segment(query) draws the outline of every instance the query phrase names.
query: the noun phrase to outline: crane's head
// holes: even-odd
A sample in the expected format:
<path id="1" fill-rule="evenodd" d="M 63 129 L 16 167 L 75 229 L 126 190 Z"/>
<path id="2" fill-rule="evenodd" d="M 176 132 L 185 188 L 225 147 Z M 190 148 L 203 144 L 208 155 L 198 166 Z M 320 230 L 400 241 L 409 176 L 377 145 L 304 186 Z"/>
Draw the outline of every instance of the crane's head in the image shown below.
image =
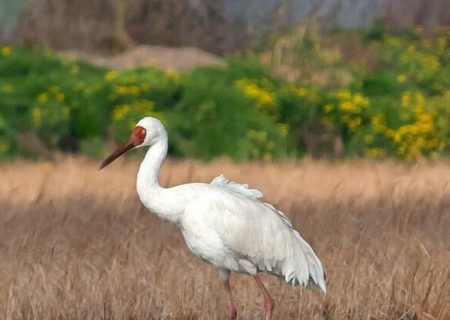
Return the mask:
<path id="1" fill-rule="evenodd" d="M 119 157 L 128 151 L 132 149 L 146 146 L 150 146 L 156 143 L 161 140 L 167 139 L 167 134 L 165 129 L 161 121 L 155 118 L 151 117 L 145 117 L 138 122 L 134 128 L 128 140 L 123 143 L 108 157 L 101 163 L 100 169 L 102 169 Z"/>

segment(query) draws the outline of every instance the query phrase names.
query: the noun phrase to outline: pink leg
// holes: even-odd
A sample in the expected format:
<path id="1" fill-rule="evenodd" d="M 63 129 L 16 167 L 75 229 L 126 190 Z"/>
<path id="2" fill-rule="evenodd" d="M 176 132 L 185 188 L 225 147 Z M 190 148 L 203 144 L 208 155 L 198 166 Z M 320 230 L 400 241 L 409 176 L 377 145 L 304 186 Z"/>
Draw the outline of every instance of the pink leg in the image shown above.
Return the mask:
<path id="1" fill-rule="evenodd" d="M 229 279 L 225 279 L 227 280 L 223 280 L 223 283 L 227 294 L 229 306 L 228 312 L 229 318 L 231 320 L 235 320 L 237 316 L 237 311 L 235 306 L 234 299 L 232 293 L 231 287 L 230 286 Z"/>
<path id="2" fill-rule="evenodd" d="M 264 297 L 264 298 L 265 320 L 270 320 L 272 319 L 272 315 L 275 305 L 275 304 L 264 285 L 258 274 L 254 276 L 260 290 Z"/>

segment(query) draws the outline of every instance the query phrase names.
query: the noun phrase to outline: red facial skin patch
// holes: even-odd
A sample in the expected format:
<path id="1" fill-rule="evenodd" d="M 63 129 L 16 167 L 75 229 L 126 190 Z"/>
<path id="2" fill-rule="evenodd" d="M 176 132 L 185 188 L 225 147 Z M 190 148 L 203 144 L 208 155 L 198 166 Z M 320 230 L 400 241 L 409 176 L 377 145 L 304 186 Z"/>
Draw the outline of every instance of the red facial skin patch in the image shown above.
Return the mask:
<path id="1" fill-rule="evenodd" d="M 146 135 L 146 129 L 140 126 L 136 126 L 133 130 L 132 137 L 131 135 L 132 142 L 134 146 L 137 146 L 143 143 L 145 139 Z"/>

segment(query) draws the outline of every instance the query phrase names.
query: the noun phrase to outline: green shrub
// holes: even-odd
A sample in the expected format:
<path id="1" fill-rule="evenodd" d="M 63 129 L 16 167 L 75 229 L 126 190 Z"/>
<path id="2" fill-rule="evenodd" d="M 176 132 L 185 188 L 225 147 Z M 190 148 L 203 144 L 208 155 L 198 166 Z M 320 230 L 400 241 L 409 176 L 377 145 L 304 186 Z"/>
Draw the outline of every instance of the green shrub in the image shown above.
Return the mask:
<path id="1" fill-rule="evenodd" d="M 190 155 L 208 159 L 226 154 L 235 159 L 242 160 L 261 158 L 270 159 L 286 155 L 286 145 L 283 132 L 278 121 L 278 113 L 273 80 L 268 72 L 262 68 L 260 64 L 251 59 L 247 61 L 239 58 L 229 59 L 227 67 L 221 68 L 200 68 L 184 75 L 180 102 L 167 114 L 171 118 L 169 129 L 175 138 L 173 148 L 176 154 Z"/>
<path id="2" fill-rule="evenodd" d="M 358 40 L 356 32 L 341 32 L 324 40 L 316 34 L 298 32 L 291 36 L 283 36 L 271 55 L 270 48 L 260 49 L 261 59 L 251 55 L 237 55 L 227 58 L 224 67 L 203 67 L 187 72 L 146 68 L 117 71 L 95 67 L 76 61 L 59 58 L 48 51 L 32 51 L 0 46 L 0 157 L 25 156 L 31 154 L 22 145 L 21 134 L 34 135 L 46 149 L 79 152 L 95 157 L 103 155 L 102 141 L 108 139 L 120 142 L 127 138 L 136 121 L 145 116 L 156 116 L 164 122 L 170 134 L 169 150 L 172 155 L 208 159 L 225 155 L 237 160 L 282 158 L 288 156 L 295 157 L 307 154 L 382 157 L 390 156 L 410 160 L 438 157 L 449 152 L 450 124 L 450 34 L 446 29 L 432 37 L 421 35 L 419 30 L 397 35 L 384 34 L 381 28 L 375 37 L 364 34 Z M 353 56 L 344 50 L 349 47 L 355 48 Z M 269 68 L 261 65 L 260 60 L 269 61 Z M 335 151 L 337 145 L 343 145 L 340 152 Z"/>

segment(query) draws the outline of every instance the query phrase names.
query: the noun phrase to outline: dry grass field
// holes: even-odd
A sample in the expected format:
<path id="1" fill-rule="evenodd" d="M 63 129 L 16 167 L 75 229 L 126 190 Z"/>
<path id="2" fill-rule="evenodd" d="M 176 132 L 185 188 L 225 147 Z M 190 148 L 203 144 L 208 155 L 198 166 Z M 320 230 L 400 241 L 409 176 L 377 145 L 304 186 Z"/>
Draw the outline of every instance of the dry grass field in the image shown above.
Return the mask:
<path id="1" fill-rule="evenodd" d="M 177 230 L 149 213 L 140 204 L 135 189 L 136 162 L 117 162 L 101 172 L 97 170 L 98 164 L 78 158 L 68 158 L 55 163 L 13 163 L 0 165 L 0 319 L 225 319 L 227 305 L 222 285 L 215 270 L 190 254 Z M 160 182 L 166 186 L 191 181 L 209 181 L 213 176 L 223 173 L 230 179 L 247 183 L 263 191 L 266 199 L 285 211 L 322 260 L 327 274 L 329 292 L 324 296 L 317 291 L 289 286 L 270 276 L 262 276 L 277 303 L 274 319 L 450 319 L 450 163 L 405 165 L 362 161 L 335 163 L 304 161 L 297 163 L 266 164 L 256 163 L 236 165 L 225 161 L 204 164 L 191 161 L 170 160 L 164 167 Z M 238 319 L 262 319 L 262 299 L 253 280 L 245 275 L 234 275 L 231 280 L 237 303 Z"/>

